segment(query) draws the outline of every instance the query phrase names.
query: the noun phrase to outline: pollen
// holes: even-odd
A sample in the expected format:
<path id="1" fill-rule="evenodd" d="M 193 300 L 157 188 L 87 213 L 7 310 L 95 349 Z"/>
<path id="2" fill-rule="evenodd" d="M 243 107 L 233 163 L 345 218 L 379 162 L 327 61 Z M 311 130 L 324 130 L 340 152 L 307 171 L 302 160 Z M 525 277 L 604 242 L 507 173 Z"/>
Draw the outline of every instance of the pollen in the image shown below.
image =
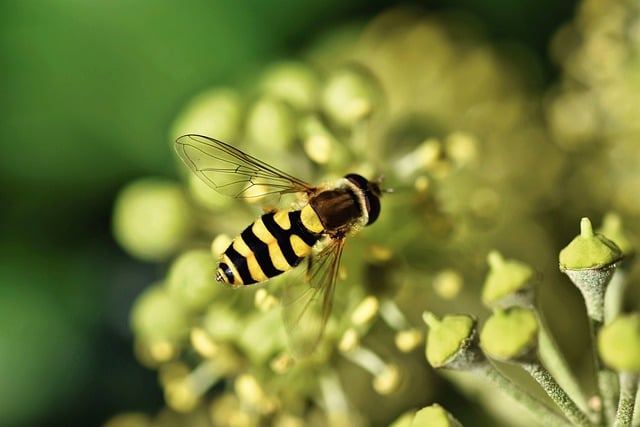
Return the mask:
<path id="1" fill-rule="evenodd" d="M 190 337 L 192 345 L 197 352 L 204 358 L 209 358 L 213 357 L 217 355 L 219 351 L 219 346 L 208 334 L 204 329 L 200 328 L 194 328 L 191 332 Z"/>
<path id="2" fill-rule="evenodd" d="M 264 312 L 268 311 L 278 305 L 278 299 L 267 291 L 265 288 L 259 288 L 255 295 L 254 304 L 260 311 Z"/>
<path id="3" fill-rule="evenodd" d="M 357 347 L 359 343 L 359 337 L 355 329 L 349 327 L 344 333 L 338 345 L 338 349 L 343 353 L 349 353 Z"/>
<path id="4" fill-rule="evenodd" d="M 446 300 L 450 300 L 456 297 L 460 292 L 464 284 L 462 276 L 457 271 L 447 269 L 439 272 L 434 278 L 433 283 L 433 287 L 437 295 Z"/>
<path id="5" fill-rule="evenodd" d="M 362 325 L 368 322 L 378 313 L 379 307 L 379 302 L 377 298 L 373 296 L 368 296 L 359 304 L 353 312 L 351 316 L 351 321 L 356 325 Z"/>
<path id="6" fill-rule="evenodd" d="M 305 151 L 311 160 L 319 164 L 324 164 L 328 162 L 331 157 L 332 149 L 331 140 L 325 136 L 321 135 L 314 135 L 309 138 L 305 140 L 304 147 Z"/>
<path id="7" fill-rule="evenodd" d="M 228 235 L 224 234 L 220 234 L 214 238 L 211 243 L 211 252 L 215 259 L 219 259 L 222 255 L 228 246 L 231 244 L 232 240 Z"/>

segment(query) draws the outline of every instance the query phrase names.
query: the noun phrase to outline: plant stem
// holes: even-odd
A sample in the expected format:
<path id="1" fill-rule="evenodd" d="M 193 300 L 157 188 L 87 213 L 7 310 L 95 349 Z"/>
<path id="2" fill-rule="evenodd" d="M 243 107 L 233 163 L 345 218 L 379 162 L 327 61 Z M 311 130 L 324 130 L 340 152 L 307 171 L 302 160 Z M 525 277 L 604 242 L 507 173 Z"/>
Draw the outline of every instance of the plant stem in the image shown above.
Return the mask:
<path id="1" fill-rule="evenodd" d="M 626 276 L 627 276 L 626 272 L 624 268 L 618 268 L 614 274 L 609 284 L 605 295 L 604 306 L 604 322 L 607 324 L 621 313 L 622 303 L 624 296 L 624 292 L 627 286 Z"/>
<path id="2" fill-rule="evenodd" d="M 542 315 L 537 310 L 540 328 L 539 331 L 538 344 L 540 356 L 545 365 L 580 409 L 584 412 L 588 411 L 588 403 L 577 380 L 559 349 L 555 341 L 551 335 Z"/>
<path id="3" fill-rule="evenodd" d="M 502 391 L 527 408 L 536 418 L 539 422 L 547 427 L 567 427 L 572 425 L 544 403 L 520 388 L 508 378 L 501 373 L 490 363 L 486 362 L 476 364 L 471 371 Z"/>
<path id="4" fill-rule="evenodd" d="M 601 393 L 603 406 L 603 413 L 602 411 L 604 425 L 613 425 L 616 415 L 618 391 L 618 380 L 615 373 L 605 368 L 600 364 L 598 375 L 598 382 Z"/>
<path id="5" fill-rule="evenodd" d="M 632 419 L 632 426 L 635 427 L 640 427 L 640 410 L 635 410 L 635 408 L 640 408 L 640 387 L 636 392 L 635 400 L 635 404 L 634 411 Z"/>
<path id="6" fill-rule="evenodd" d="M 558 384 L 547 370 L 538 362 L 532 363 L 522 363 L 521 365 L 541 386 L 547 394 L 558 406 L 573 425 L 578 426 L 588 427 L 592 425 L 589 420 L 586 414 L 580 410 L 573 400 L 571 400 L 564 390 Z"/>
<path id="7" fill-rule="evenodd" d="M 616 416 L 614 427 L 630 427 L 632 423 L 634 409 L 636 397 L 638 390 L 638 382 L 640 377 L 637 373 L 625 372 L 621 372 L 619 375 L 620 389 L 620 399 Z"/>
<path id="8" fill-rule="evenodd" d="M 602 321 L 591 318 L 590 327 L 592 350 L 597 375 L 598 393 L 602 403 L 602 425 L 612 425 L 615 418 L 617 403 L 618 384 L 616 376 L 614 372 L 607 369 L 600 358 L 597 349 L 597 337 L 600 329 L 603 325 Z"/>

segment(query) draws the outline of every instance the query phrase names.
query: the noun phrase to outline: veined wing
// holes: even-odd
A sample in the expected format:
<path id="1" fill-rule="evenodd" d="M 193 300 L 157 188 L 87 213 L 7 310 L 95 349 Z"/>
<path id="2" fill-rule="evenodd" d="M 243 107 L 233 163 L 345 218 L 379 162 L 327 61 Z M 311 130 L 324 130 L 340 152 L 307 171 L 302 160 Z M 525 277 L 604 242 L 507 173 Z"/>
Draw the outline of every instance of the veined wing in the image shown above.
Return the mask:
<path id="1" fill-rule="evenodd" d="M 309 194 L 315 191 L 315 187 L 260 160 L 228 144 L 206 136 L 194 134 L 187 134 L 178 138 L 174 144 L 178 155 L 181 159 L 198 177 L 215 190 L 222 194 L 237 198 L 259 197 L 264 195 L 303 192 Z"/>
<path id="2" fill-rule="evenodd" d="M 298 277 L 293 280 L 287 280 L 283 289 L 282 302 L 283 306 L 282 310 L 284 323 L 287 333 L 291 350 L 294 355 L 299 358 L 310 355 L 315 349 L 319 343 L 330 315 L 340 260 L 345 240 L 341 238 L 332 241 L 319 253 L 308 258 L 308 264 L 302 280 Z"/>

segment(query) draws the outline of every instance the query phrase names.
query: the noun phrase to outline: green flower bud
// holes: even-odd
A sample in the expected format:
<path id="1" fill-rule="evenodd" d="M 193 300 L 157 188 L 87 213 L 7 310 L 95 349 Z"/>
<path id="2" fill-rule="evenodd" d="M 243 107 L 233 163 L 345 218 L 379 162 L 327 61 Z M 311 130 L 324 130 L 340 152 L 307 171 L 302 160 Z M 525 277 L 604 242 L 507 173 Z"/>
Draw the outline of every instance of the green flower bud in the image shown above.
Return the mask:
<path id="1" fill-rule="evenodd" d="M 504 310 L 495 310 L 491 317 L 487 320 L 480 335 L 480 345 L 486 354 L 494 358 L 501 360 L 511 360 L 526 356 L 537 347 L 539 325 L 535 312 L 530 309 L 519 307 L 514 307 Z"/>
<path id="2" fill-rule="evenodd" d="M 372 114 L 378 102 L 379 95 L 379 89 L 376 83 L 372 77 L 360 71 L 353 68 L 346 68 L 334 72 L 329 78 L 322 92 L 322 105 L 323 109 L 332 120 L 338 124 L 347 127 L 352 126 Z"/>
<path id="3" fill-rule="evenodd" d="M 412 425 L 413 420 L 415 417 L 416 410 L 412 410 L 404 413 L 389 425 L 389 427 L 411 427 Z"/>
<path id="4" fill-rule="evenodd" d="M 476 137 L 472 134 L 467 132 L 458 131 L 452 133 L 447 136 L 444 142 L 444 150 L 448 158 L 449 158 L 457 165 L 461 167 L 474 163 L 478 159 L 479 147 L 479 143 Z"/>
<path id="5" fill-rule="evenodd" d="M 230 141 L 236 139 L 242 120 L 242 100 L 239 94 L 234 90 L 226 88 L 215 88 L 204 92 L 194 98 L 187 106 L 172 127 L 171 133 L 172 141 L 183 134 L 192 133 L 207 135 L 223 141 Z"/>
<path id="6" fill-rule="evenodd" d="M 227 208 L 235 202 L 233 198 L 219 193 L 208 185 L 196 175 L 189 171 L 187 176 L 189 193 L 193 200 L 196 204 L 212 211 L 221 211 Z"/>
<path id="7" fill-rule="evenodd" d="M 137 299 L 132 308 L 130 320 L 132 330 L 140 338 L 147 341 L 165 340 L 171 342 L 177 342 L 187 337 L 190 325 L 190 320 L 187 312 L 182 305 L 177 302 L 175 298 L 168 292 L 166 288 L 160 285 L 156 285 L 146 289 Z"/>
<path id="8" fill-rule="evenodd" d="M 255 102 L 251 108 L 247 118 L 246 127 L 247 136 L 248 140 L 262 146 L 270 152 L 289 147 L 292 143 L 296 135 L 296 128 L 293 114 L 289 106 L 282 101 L 269 97 L 263 97 Z"/>
<path id="9" fill-rule="evenodd" d="M 191 220 L 189 206 L 179 185 L 168 180 L 148 178 L 136 181 L 124 188 L 120 193 L 115 203 L 113 218 L 113 230 L 115 238 L 122 247 L 133 256 L 143 260 L 162 260 L 173 254 L 188 236 L 191 230 Z"/>
<path id="10" fill-rule="evenodd" d="M 414 419 L 410 426 L 413 427 L 462 427 L 462 425 L 448 412 L 438 404 L 433 404 L 422 409 L 416 412 Z"/>
<path id="11" fill-rule="evenodd" d="M 622 220 L 618 214 L 611 212 L 605 215 L 602 225 L 598 232 L 605 236 L 616 244 L 616 245 L 621 251 L 625 257 L 631 254 L 635 251 L 631 242 L 626 235 L 622 225 Z"/>
<path id="12" fill-rule="evenodd" d="M 271 310 L 265 313 L 254 313 L 245 317 L 243 323 L 241 334 L 239 338 L 239 344 L 250 358 L 255 362 L 260 364 L 265 362 L 271 357 L 286 347 L 286 341 L 280 310 Z"/>
<path id="13" fill-rule="evenodd" d="M 465 315 L 450 315 L 446 316 L 442 319 L 438 319 L 434 314 L 428 312 L 423 315 L 423 319 L 429 328 L 426 344 L 426 357 L 428 362 L 435 368 L 446 368 L 450 367 L 458 362 L 458 358 L 465 357 L 464 353 L 472 344 L 476 336 L 476 332 L 475 328 L 476 322 L 471 316 Z"/>
<path id="14" fill-rule="evenodd" d="M 273 66 L 265 73 L 261 86 L 265 93 L 286 102 L 294 108 L 300 111 L 308 111 L 313 109 L 317 103 L 319 88 L 319 81 L 318 76 L 312 68 L 301 62 L 288 61 L 280 63 Z"/>
<path id="15" fill-rule="evenodd" d="M 622 252 L 615 244 L 602 235 L 594 233 L 589 218 L 581 218 L 581 234 L 560 252 L 560 269 L 566 274 L 582 293 L 590 319 L 598 325 L 604 321 L 604 296 L 618 263 L 622 258 Z"/>
<path id="16" fill-rule="evenodd" d="M 228 305 L 212 304 L 207 311 L 203 319 L 202 324 L 204 328 L 211 338 L 220 341 L 237 341 L 238 338 L 243 328 L 243 319 L 238 316 Z M 230 288 L 229 292 L 233 292 Z"/>
<path id="17" fill-rule="evenodd" d="M 212 240 L 210 248 L 210 253 L 214 260 L 220 260 L 223 253 L 232 242 L 232 239 L 228 235 L 224 234 L 219 234 Z"/>
<path id="18" fill-rule="evenodd" d="M 526 264 L 515 260 L 505 260 L 500 253 L 496 251 L 491 251 L 487 257 L 490 268 L 484 283 L 482 295 L 482 300 L 485 305 L 492 307 L 498 306 L 503 307 L 507 307 L 513 305 L 524 305 L 531 304 L 533 295 L 532 288 L 532 283 L 534 276 L 534 270 Z"/>
<path id="19" fill-rule="evenodd" d="M 573 239 L 574 240 L 559 253 L 560 270 L 596 269 L 609 266 L 618 262 L 622 257 L 622 253 L 615 243 L 598 233 L 594 233 L 589 219 L 585 217 L 581 219 L 580 229 L 581 229 L 580 235 Z"/>
<path id="20" fill-rule="evenodd" d="M 640 313 L 633 313 L 635 314 L 623 315 L 618 317 L 601 329 L 598 336 L 598 347 L 599 353 L 602 359 L 608 366 L 617 371 L 624 371 L 640 373 Z"/>
<path id="21" fill-rule="evenodd" d="M 208 250 L 191 250 L 180 255 L 173 263 L 168 273 L 167 286 L 169 293 L 173 296 L 186 308 L 193 311 L 200 311 L 208 306 L 216 293 L 223 286 L 215 281 L 215 272 L 216 264 Z"/>
<path id="22" fill-rule="evenodd" d="M 330 162 L 332 165 L 341 164 L 345 164 L 348 157 L 344 146 L 340 144 L 336 138 L 317 115 L 309 115 L 301 120 L 299 126 L 299 132 L 303 140 L 305 152 L 310 159 L 319 164 L 326 164 Z"/>

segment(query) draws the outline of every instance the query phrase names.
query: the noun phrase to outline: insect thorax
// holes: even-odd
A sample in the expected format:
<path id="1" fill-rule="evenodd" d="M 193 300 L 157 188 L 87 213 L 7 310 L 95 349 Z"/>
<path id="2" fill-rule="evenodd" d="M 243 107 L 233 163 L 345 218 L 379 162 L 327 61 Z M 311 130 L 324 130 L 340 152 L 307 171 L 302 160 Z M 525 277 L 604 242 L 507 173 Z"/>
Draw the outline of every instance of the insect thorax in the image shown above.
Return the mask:
<path id="1" fill-rule="evenodd" d="M 321 192 L 309 200 L 309 204 L 315 211 L 323 225 L 326 233 L 330 235 L 341 234 L 345 234 L 356 224 L 361 221 L 363 215 L 358 197 L 350 188 L 337 188 L 336 189 L 328 190 Z"/>

